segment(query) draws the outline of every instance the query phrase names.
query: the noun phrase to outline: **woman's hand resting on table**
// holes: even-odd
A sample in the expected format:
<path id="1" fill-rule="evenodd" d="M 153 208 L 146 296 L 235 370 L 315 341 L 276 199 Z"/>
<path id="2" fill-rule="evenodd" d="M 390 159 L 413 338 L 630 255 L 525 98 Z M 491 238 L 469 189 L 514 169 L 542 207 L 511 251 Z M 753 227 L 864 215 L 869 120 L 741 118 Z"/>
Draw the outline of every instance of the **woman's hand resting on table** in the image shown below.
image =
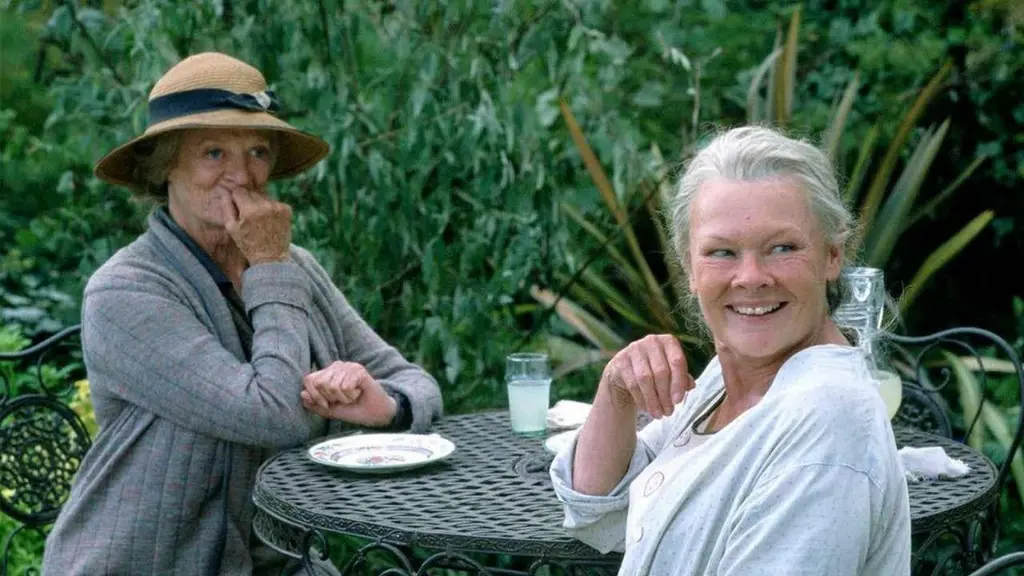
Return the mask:
<path id="1" fill-rule="evenodd" d="M 632 407 L 646 411 L 655 418 L 672 415 L 675 405 L 683 401 L 687 392 L 694 388 L 695 382 L 688 372 L 688 365 L 681 346 L 676 338 L 670 335 L 649 335 L 640 340 L 633 342 L 616 354 L 605 367 L 599 386 L 618 409 Z"/>
<path id="2" fill-rule="evenodd" d="M 336 361 L 322 370 L 312 372 L 304 377 L 304 388 L 300 394 L 305 408 L 325 418 L 339 420 L 362 426 L 377 427 L 388 426 L 393 420 L 397 410 L 397 403 L 387 392 L 380 383 L 373 378 L 362 365 L 357 363 Z"/>

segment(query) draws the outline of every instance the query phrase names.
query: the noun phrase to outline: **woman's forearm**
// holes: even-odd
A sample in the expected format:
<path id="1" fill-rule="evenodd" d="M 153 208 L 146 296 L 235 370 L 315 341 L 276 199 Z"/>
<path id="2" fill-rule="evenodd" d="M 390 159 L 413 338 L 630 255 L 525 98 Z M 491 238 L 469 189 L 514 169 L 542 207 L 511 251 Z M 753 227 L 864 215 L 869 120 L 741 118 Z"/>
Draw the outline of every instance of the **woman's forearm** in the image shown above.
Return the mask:
<path id="1" fill-rule="evenodd" d="M 607 495 L 622 479 L 628 470 L 637 442 L 636 424 L 637 410 L 633 404 L 625 405 L 615 401 L 603 385 L 597 394 L 589 415 L 578 436 L 573 465 L 573 490 L 588 495 Z"/>

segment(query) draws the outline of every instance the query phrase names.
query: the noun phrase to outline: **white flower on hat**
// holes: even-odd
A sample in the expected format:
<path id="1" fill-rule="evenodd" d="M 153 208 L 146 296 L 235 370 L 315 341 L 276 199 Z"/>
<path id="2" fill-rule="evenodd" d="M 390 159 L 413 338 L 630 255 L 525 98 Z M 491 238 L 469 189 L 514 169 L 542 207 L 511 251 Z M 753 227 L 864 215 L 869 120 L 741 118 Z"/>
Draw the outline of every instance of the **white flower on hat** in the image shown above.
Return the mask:
<path id="1" fill-rule="evenodd" d="M 264 91 L 259 92 L 251 94 L 256 100 L 259 105 L 265 109 L 269 109 L 271 105 L 272 101 L 270 96 Z"/>

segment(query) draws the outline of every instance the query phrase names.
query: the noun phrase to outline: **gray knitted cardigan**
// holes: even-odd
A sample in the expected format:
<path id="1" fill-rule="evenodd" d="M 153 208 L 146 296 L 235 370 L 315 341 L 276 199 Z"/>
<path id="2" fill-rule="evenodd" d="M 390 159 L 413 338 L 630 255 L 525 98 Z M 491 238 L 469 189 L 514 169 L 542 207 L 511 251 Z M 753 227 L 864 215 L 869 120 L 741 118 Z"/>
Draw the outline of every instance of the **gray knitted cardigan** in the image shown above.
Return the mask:
<path id="1" fill-rule="evenodd" d="M 244 271 L 242 296 L 254 328 L 251 362 L 247 364 L 228 305 L 207 271 L 172 232 L 151 215 L 147 232 L 117 253 L 90 278 L 84 294 L 82 344 L 95 411 L 100 430 L 77 475 L 71 494 L 45 544 L 44 575 L 185 574 L 248 574 L 252 571 L 248 544 L 254 508 L 251 494 L 258 465 L 274 450 L 298 445 L 326 432 L 325 422 L 304 410 L 299 396 L 303 376 L 314 364 L 322 367 L 337 359 L 361 363 L 387 387 L 401 392 L 410 400 L 414 432 L 424 432 L 443 410 L 436 381 L 380 338 L 351 307 L 323 269 L 306 250 L 292 246 L 290 262 L 256 265 Z M 221 484 L 227 454 L 232 455 L 226 504 Z"/>

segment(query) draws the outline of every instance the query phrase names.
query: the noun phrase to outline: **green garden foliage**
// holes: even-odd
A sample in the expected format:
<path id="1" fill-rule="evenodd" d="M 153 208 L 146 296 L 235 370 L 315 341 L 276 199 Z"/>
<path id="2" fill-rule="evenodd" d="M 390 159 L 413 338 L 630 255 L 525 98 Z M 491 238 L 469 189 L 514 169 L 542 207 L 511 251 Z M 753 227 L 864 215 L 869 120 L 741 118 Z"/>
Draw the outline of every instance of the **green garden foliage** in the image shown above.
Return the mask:
<path id="1" fill-rule="evenodd" d="M 259 67 L 283 102 L 282 117 L 327 139 L 332 152 L 314 171 L 273 186 L 273 194 L 294 206 L 294 241 L 311 249 L 368 322 L 400 350 L 438 376 L 449 414 L 505 405 L 501 374 L 505 354 L 521 348 L 549 348 L 561 362 L 553 397 L 590 401 L 607 352 L 655 329 L 675 332 L 688 343 L 695 370 L 707 357 L 678 311 L 679 293 L 658 210 L 682 163 L 714 129 L 753 120 L 773 122 L 827 145 L 850 185 L 851 202 L 897 224 L 886 238 L 870 238 L 897 294 L 911 292 L 907 331 L 957 323 L 991 325 L 1010 340 L 1024 338 L 1011 306 L 1016 287 L 996 281 L 996 275 L 1023 247 L 1024 129 L 1022 12 L 1014 0 L 950 3 L 903 0 L 812 0 L 802 3 L 706 0 L 436 0 L 205 0 L 196 2 L 0 0 L 0 321 L 31 340 L 78 321 L 82 287 L 94 269 L 143 230 L 147 206 L 92 176 L 92 165 L 108 150 L 146 128 L 146 96 L 160 74 L 181 58 L 207 49 L 228 52 Z M 908 196 L 906 213 L 885 199 Z M 983 264 L 990 253 L 1002 266 Z"/>

